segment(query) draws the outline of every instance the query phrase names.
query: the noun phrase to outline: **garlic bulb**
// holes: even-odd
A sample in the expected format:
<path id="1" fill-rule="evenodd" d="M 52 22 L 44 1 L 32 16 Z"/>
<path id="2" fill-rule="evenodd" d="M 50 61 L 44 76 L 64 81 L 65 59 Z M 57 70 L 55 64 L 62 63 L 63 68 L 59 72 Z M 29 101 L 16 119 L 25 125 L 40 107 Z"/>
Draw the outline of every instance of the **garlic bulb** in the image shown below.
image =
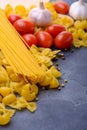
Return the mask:
<path id="1" fill-rule="evenodd" d="M 71 16 L 76 20 L 80 20 L 87 19 L 87 3 L 85 2 L 82 1 L 84 0 L 80 0 L 77 2 L 72 3 L 70 7 L 69 14 Z"/>
<path id="2" fill-rule="evenodd" d="M 38 26 L 46 26 L 50 24 L 52 20 L 52 16 L 51 12 L 47 9 L 44 8 L 44 6 L 43 2 L 40 2 L 39 5 L 39 7 L 35 8 L 30 11 L 28 16 L 30 20 L 36 24 Z"/>

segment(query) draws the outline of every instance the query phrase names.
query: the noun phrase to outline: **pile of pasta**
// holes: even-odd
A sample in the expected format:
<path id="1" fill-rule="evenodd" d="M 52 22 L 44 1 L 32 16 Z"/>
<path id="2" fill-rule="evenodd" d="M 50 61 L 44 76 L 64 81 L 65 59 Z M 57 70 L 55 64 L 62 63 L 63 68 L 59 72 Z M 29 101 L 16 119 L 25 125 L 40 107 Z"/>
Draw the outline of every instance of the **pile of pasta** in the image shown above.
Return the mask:
<path id="1" fill-rule="evenodd" d="M 75 47 L 77 48 L 82 47 L 87 47 L 87 20 L 81 20 L 83 21 L 78 20 L 76 21 L 75 21 L 73 26 L 68 29 L 73 35 L 74 42 L 73 42 Z"/>
<path id="2" fill-rule="evenodd" d="M 50 89 L 53 88 L 58 88 L 60 84 L 58 79 L 61 77 L 61 73 L 53 64 L 52 58 L 53 60 L 60 52 L 60 50 L 54 50 L 54 51 L 49 48 L 40 48 L 33 45 L 32 47 L 31 45 L 30 51 L 34 56 L 41 67 L 44 71 L 45 72 L 45 76 L 42 81 L 41 81 L 34 83 L 30 81 L 25 77 L 21 76 L 23 75 L 15 74 L 13 70 L 6 60 L 2 52 L 0 50 L 0 125 L 5 125 L 9 123 L 11 118 L 14 114 L 16 110 L 28 109 L 29 111 L 34 112 L 36 109 L 37 108 L 36 101 L 39 91 L 39 86 L 40 88 L 44 88 L 46 87 Z M 12 109 L 7 109 L 7 107 L 8 106 Z"/>

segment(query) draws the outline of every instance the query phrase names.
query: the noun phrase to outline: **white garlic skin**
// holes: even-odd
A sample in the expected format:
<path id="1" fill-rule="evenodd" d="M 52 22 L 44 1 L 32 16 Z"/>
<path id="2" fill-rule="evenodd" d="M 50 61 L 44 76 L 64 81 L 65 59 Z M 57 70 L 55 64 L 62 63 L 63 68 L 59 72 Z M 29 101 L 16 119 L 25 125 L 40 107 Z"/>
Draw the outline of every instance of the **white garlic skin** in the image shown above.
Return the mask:
<path id="1" fill-rule="evenodd" d="M 75 2 L 70 6 L 69 15 L 73 17 L 71 18 L 74 18 L 76 20 L 80 20 L 87 19 L 87 3 L 83 2 L 82 3 L 78 2 Z"/>
<path id="2" fill-rule="evenodd" d="M 52 16 L 51 11 L 50 13 L 47 9 L 43 9 L 35 8 L 31 10 L 28 17 L 30 17 L 28 18 L 38 26 L 45 26 L 49 25 L 49 24 L 52 20 Z"/>

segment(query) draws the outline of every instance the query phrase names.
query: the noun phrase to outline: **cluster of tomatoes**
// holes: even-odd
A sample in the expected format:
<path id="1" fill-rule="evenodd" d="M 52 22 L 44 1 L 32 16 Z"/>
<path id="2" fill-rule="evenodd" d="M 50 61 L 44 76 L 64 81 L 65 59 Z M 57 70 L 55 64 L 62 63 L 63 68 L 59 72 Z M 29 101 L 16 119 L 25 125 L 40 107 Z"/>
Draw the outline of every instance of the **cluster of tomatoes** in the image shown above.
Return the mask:
<path id="1" fill-rule="evenodd" d="M 41 30 L 35 34 L 35 27 L 34 23 L 28 20 L 26 20 L 15 14 L 10 14 L 12 15 L 8 16 L 8 19 L 18 32 L 23 38 L 25 42 L 26 42 L 28 46 L 32 46 L 30 45 L 34 44 L 41 47 L 48 48 L 53 47 L 51 46 L 56 46 L 56 48 L 61 49 L 63 49 L 71 47 L 73 43 L 73 38 L 72 33 L 68 32 L 64 26 L 56 24 L 53 24 L 46 27 L 45 30 Z"/>

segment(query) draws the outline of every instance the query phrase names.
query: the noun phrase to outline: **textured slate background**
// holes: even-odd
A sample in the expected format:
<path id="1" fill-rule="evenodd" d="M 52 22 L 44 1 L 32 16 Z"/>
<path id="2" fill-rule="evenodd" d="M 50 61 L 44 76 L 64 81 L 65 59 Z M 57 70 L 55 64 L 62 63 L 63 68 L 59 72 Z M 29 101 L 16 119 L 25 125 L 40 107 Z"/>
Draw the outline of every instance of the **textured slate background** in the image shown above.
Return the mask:
<path id="1" fill-rule="evenodd" d="M 0 130 L 19 130 L 17 129 L 24 130 L 87 130 L 87 48 L 82 48 L 78 49 L 75 49 L 73 53 L 72 52 L 71 50 L 70 50 L 66 52 L 62 52 L 65 54 L 66 60 L 62 60 L 61 58 L 58 62 L 60 68 L 62 72 L 62 79 L 67 79 L 68 81 L 65 86 L 61 91 L 55 90 L 45 90 L 40 93 L 38 99 L 39 97 L 39 102 L 38 100 L 37 105 L 38 106 L 37 111 L 34 113 L 33 114 L 26 110 L 25 110 L 21 112 L 16 112 L 15 116 L 11 119 L 11 123 L 9 125 L 2 127 L 0 125 Z M 72 0 L 68 2 L 70 3 L 74 0 Z"/>

